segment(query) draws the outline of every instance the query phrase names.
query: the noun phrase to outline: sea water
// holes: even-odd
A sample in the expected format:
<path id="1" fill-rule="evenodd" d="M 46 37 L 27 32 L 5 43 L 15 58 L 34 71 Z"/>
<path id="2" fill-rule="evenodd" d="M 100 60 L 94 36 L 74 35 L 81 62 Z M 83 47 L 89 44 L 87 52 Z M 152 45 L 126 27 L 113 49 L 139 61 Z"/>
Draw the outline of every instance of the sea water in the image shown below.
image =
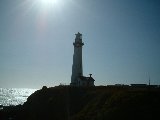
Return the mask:
<path id="1" fill-rule="evenodd" d="M 34 89 L 20 88 L 14 88 L 10 89 L 6 88 L 0 88 L 0 105 L 7 106 L 11 106 L 11 105 L 13 106 L 18 105 L 22 104 L 21 105 L 25 102 L 26 102 L 28 97 L 38 89 Z"/>

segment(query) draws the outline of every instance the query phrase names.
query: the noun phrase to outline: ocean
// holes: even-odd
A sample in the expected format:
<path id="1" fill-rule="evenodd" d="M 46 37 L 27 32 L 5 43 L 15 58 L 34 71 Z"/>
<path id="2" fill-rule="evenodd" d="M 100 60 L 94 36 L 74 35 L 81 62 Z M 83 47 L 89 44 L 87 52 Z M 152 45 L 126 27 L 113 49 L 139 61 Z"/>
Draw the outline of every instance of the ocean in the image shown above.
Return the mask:
<path id="1" fill-rule="evenodd" d="M 34 89 L 20 88 L 10 88 L 12 89 L 4 88 L 0 88 L 0 105 L 6 106 L 10 106 L 21 105 L 19 104 L 23 105 L 24 102 L 26 102 L 28 97 L 38 89 Z"/>

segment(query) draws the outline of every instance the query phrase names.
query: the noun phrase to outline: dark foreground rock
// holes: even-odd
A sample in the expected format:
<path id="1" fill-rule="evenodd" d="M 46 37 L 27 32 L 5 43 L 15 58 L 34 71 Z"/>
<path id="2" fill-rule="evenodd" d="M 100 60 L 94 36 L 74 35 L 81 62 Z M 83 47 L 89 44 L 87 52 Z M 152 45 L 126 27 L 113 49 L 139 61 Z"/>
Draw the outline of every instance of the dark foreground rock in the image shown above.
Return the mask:
<path id="1" fill-rule="evenodd" d="M 58 120 L 117 120 L 137 120 L 141 119 L 146 120 L 153 120 L 159 118 L 160 106 L 160 88 L 154 88 L 150 89 L 146 88 L 141 89 L 125 87 L 101 87 L 81 88 L 77 88 L 66 86 L 61 87 L 57 87 L 49 88 L 43 87 L 43 89 L 37 91 L 29 97 L 22 107 L 21 105 L 18 106 L 13 106 L 7 107 L 0 111 L 0 120 Z"/>

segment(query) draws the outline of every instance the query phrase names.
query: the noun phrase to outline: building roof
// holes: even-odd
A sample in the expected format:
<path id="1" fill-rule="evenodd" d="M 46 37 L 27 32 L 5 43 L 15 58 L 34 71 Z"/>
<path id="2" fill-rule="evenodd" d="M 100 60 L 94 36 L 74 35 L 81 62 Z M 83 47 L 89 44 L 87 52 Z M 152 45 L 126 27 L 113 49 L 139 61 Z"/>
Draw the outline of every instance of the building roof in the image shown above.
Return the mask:
<path id="1" fill-rule="evenodd" d="M 96 81 L 91 77 L 79 76 L 79 78 L 83 81 Z"/>

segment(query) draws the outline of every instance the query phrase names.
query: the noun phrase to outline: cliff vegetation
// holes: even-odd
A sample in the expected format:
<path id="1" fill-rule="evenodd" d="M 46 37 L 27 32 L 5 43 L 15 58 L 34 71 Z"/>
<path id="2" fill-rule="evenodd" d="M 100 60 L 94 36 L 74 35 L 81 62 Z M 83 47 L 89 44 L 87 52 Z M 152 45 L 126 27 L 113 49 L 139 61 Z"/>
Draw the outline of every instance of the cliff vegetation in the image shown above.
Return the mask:
<path id="1" fill-rule="evenodd" d="M 44 87 L 40 90 L 39 90 L 32 94 L 22 106 L 17 106 L 12 109 L 8 109 L 1 112 L 1 119 L 4 120 L 10 117 L 14 120 L 70 120 L 126 120 L 136 120 L 140 119 L 147 120 L 155 119 L 159 117 L 160 103 L 160 88 L 145 88 L 137 89 L 139 88 L 121 87 L 106 87 L 102 86 L 96 87 L 78 87 L 61 86 L 57 87 L 50 88 Z"/>

